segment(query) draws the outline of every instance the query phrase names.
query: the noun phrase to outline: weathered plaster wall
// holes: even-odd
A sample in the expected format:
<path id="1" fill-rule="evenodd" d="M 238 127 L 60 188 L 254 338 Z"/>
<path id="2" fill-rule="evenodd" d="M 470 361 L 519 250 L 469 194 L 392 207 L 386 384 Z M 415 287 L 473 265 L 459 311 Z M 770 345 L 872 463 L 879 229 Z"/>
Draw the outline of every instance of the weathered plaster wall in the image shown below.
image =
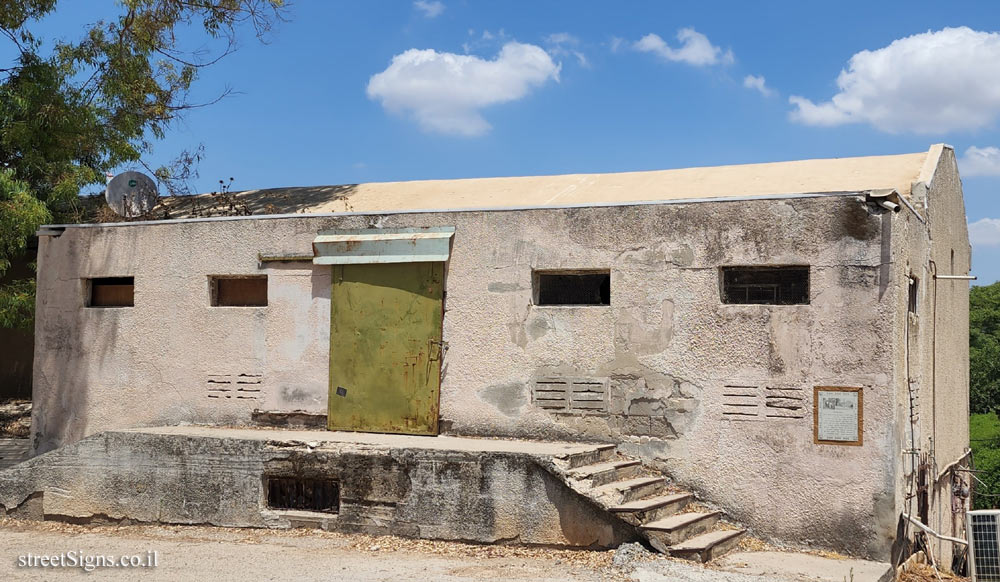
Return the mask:
<path id="1" fill-rule="evenodd" d="M 222 431 L 216 437 L 108 431 L 0 472 L 0 516 L 9 514 L 37 519 L 103 519 L 180 524 L 207 524 L 236 527 L 288 527 L 295 521 L 338 531 L 495 543 L 501 542 L 606 548 L 637 539 L 634 528 L 595 508 L 542 467 L 552 459 L 526 453 L 457 451 L 399 447 L 387 448 L 341 443 L 313 443 L 241 437 Z M 269 509 L 264 484 L 269 476 L 333 479 L 340 483 L 339 514 L 332 515 Z"/>
<path id="2" fill-rule="evenodd" d="M 925 222 L 906 209 L 896 217 L 893 235 L 895 252 L 892 264 L 894 284 L 891 289 L 896 334 L 899 447 L 903 462 L 898 489 L 899 510 L 920 518 L 921 510 L 917 488 L 922 463 L 928 488 L 926 516 L 927 524 L 939 533 L 965 539 L 966 535 L 960 499 L 953 512 L 952 484 L 950 474 L 937 481 L 941 471 L 964 454 L 969 445 L 968 421 L 969 389 L 968 346 L 968 280 L 935 279 L 935 275 L 969 275 L 971 257 L 961 185 L 953 150 L 949 147 L 934 146 L 942 150 L 937 163 L 926 168 L 914 188 L 916 209 Z M 907 279 L 912 275 L 918 279 L 916 313 L 908 313 Z M 938 560 L 948 566 L 951 562 L 951 544 L 932 541 Z M 913 408 L 915 419 L 911 428 L 910 390 L 915 396 Z M 917 455 L 907 454 L 916 449 Z"/>
<path id="3" fill-rule="evenodd" d="M 534 438 L 578 438 L 622 443 L 623 450 L 653 461 L 764 536 L 885 558 L 895 530 L 898 480 L 892 469 L 899 462 L 892 312 L 896 301 L 881 292 L 882 217 L 872 214 L 860 196 L 566 209 L 292 218 L 71 229 L 42 243 L 37 328 L 34 445 L 41 452 L 103 430 L 187 422 L 246 423 L 253 409 L 324 411 L 328 368 L 329 270 L 306 263 L 269 263 L 258 269 L 257 254 L 307 254 L 316 231 L 326 228 L 456 226 L 448 270 L 441 410 L 444 430 L 464 434 Z M 810 305 L 722 305 L 719 298 L 720 265 L 811 264 Z M 812 390 L 816 385 L 864 386 L 864 447 L 813 445 Z M 611 269 L 610 307 L 543 307 L 531 305 L 532 269 Z M 609 378 L 610 408 L 606 415 L 575 416 L 546 412 L 530 403 L 533 379 L 551 376 Z M 259 274 L 269 275 L 269 305 L 265 308 L 209 308 L 208 274 Z M 84 309 L 81 277 L 134 275 L 136 283 L 135 308 Z M 210 374 L 261 374 L 261 392 L 210 399 L 206 382 Z M 761 404 L 762 416 L 744 422 L 722 415 L 735 385 Z M 803 407 L 784 418 L 767 417 L 766 394 L 799 397 Z"/>

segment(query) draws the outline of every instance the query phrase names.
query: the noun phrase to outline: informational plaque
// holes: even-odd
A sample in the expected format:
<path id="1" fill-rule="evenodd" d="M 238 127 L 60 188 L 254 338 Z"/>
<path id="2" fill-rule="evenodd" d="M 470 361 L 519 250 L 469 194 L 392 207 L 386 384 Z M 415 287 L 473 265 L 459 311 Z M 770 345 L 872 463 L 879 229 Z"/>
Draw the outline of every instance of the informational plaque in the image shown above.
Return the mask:
<path id="1" fill-rule="evenodd" d="M 863 392 L 861 387 L 824 387 L 816 386 L 814 390 L 814 443 L 819 444 L 832 444 L 861 446 L 863 438 Z"/>

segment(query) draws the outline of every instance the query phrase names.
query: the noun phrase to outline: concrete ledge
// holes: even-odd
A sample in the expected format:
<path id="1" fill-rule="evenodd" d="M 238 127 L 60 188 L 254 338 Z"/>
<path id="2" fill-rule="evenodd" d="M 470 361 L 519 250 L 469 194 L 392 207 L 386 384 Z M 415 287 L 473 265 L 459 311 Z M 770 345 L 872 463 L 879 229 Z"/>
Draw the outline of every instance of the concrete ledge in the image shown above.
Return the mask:
<path id="1" fill-rule="evenodd" d="M 795 552 L 764 551 L 766 552 L 740 552 L 728 554 L 719 560 L 718 566 L 727 571 L 749 574 L 771 576 L 778 580 L 813 580 L 819 582 L 842 582 L 848 580 L 875 582 L 890 582 L 896 578 L 891 564 L 858 559 L 839 559 Z"/>
<path id="2" fill-rule="evenodd" d="M 173 524 L 206 524 L 237 527 L 317 527 L 337 531 L 493 543 L 512 543 L 599 548 L 609 548 L 637 538 L 634 529 L 575 493 L 544 467 L 555 458 L 595 449 L 594 445 L 371 434 L 191 427 L 167 427 L 101 433 L 0 472 L 0 514 L 24 513 L 32 498 L 41 504 L 28 517 L 82 521 L 97 519 Z M 337 515 L 287 511 L 267 507 L 265 480 L 269 475 L 338 480 L 341 499 Z"/>

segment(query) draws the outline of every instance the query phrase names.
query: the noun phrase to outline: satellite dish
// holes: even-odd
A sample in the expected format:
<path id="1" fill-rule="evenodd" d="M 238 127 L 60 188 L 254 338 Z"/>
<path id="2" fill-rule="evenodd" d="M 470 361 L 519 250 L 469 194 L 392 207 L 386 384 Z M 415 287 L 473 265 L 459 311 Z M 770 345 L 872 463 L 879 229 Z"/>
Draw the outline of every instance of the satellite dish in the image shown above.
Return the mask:
<path id="1" fill-rule="evenodd" d="M 110 208 L 119 215 L 125 217 L 132 217 L 141 216 L 151 211 L 158 201 L 158 193 L 156 183 L 147 175 L 134 171 L 126 171 L 111 179 L 106 188 L 106 200 Z"/>

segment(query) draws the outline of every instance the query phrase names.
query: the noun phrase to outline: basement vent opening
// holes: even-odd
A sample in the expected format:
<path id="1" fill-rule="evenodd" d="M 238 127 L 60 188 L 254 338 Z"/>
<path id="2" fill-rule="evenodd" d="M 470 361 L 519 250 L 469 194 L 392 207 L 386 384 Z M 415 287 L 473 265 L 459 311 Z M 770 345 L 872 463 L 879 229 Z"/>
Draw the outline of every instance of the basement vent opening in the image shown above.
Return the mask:
<path id="1" fill-rule="evenodd" d="M 533 403 L 540 408 L 553 412 L 584 413 L 604 413 L 608 412 L 607 399 L 607 380 L 598 378 L 544 378 L 535 381 L 533 388 Z"/>
<path id="2" fill-rule="evenodd" d="M 134 277 L 105 277 L 88 279 L 88 294 L 87 307 L 134 307 Z"/>
<path id="3" fill-rule="evenodd" d="M 217 307 L 221 306 L 242 307 L 260 307 L 268 305 L 267 282 L 267 275 L 254 275 L 252 276 L 211 276 L 210 281 L 211 305 Z"/>
<path id="4" fill-rule="evenodd" d="M 274 509 L 298 510 L 330 513 L 335 514 L 339 512 L 340 498 L 339 483 L 335 480 L 291 477 L 268 477 L 266 483 L 268 507 Z"/>
<path id="5" fill-rule="evenodd" d="M 728 304 L 766 304 L 785 305 L 809 303 L 809 266 L 780 266 L 778 267 L 721 267 L 721 290 L 722 302 Z"/>
<path id="6" fill-rule="evenodd" d="M 598 271 L 561 271 L 555 272 L 535 271 L 533 275 L 533 286 L 534 304 L 542 306 L 565 305 L 593 306 L 610 305 L 610 271 L 606 270 Z"/>
<path id="7" fill-rule="evenodd" d="M 247 374 L 209 374 L 207 380 L 207 397 L 218 399 L 257 399 L 260 395 L 263 378 L 262 374 Z"/>
<path id="8" fill-rule="evenodd" d="M 797 419 L 805 418 L 805 414 L 803 389 L 799 387 L 785 386 L 766 386 L 762 387 L 743 385 L 724 385 L 722 396 L 722 415 L 724 419 L 733 420 Z"/>

